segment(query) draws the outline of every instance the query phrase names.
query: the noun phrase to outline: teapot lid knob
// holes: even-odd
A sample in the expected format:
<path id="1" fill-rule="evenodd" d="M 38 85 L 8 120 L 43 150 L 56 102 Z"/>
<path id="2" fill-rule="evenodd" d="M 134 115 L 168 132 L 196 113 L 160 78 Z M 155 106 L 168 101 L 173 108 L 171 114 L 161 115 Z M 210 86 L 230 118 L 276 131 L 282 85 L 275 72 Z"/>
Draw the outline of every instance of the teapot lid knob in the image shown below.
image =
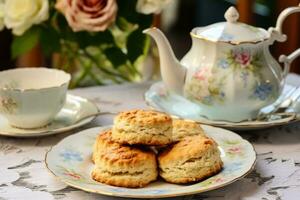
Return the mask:
<path id="1" fill-rule="evenodd" d="M 231 7 L 226 10 L 228 11 L 226 11 L 224 16 L 228 23 L 229 22 L 233 23 L 237 22 L 238 18 L 239 20 L 239 14 L 237 10 L 234 6 L 231 6 Z"/>

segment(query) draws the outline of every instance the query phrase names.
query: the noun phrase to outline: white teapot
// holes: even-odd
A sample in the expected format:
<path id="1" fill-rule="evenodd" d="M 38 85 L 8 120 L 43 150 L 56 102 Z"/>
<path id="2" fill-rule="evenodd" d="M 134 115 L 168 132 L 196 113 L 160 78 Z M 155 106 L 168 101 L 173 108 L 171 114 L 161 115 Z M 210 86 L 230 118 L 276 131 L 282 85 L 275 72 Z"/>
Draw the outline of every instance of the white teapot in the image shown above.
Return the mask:
<path id="1" fill-rule="evenodd" d="M 296 12 L 300 12 L 300 4 L 299 6 L 287 8 L 280 14 L 275 28 L 271 27 L 268 31 L 261 28 L 254 27 L 243 23 L 238 22 L 239 14 L 235 8 L 231 7 L 226 11 L 225 16 L 226 22 L 222 22 L 203 27 L 194 28 L 191 32 L 192 42 L 192 47 L 179 63 L 176 58 L 167 39 L 161 31 L 155 27 L 144 30 L 144 33 L 148 34 L 153 37 L 158 46 L 161 66 L 161 74 L 164 83 L 169 90 L 173 91 L 198 104 L 201 108 L 201 114 L 212 120 L 224 120 L 236 122 L 255 118 L 261 108 L 271 104 L 278 98 L 282 91 L 285 78 L 289 71 L 290 64 L 294 59 L 300 55 L 300 48 L 288 56 L 280 56 L 279 61 L 285 65 L 283 71 L 279 63 L 270 55 L 269 46 L 276 41 L 283 42 L 288 38 L 282 32 L 282 26 L 283 22 L 288 15 Z"/>

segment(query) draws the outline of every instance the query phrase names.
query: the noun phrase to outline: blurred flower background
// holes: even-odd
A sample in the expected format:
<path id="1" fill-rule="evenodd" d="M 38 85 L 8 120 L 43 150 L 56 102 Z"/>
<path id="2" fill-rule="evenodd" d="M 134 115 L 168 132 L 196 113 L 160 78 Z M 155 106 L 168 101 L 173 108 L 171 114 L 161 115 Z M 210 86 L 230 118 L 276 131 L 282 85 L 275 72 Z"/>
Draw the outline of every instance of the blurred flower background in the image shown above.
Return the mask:
<path id="1" fill-rule="evenodd" d="M 155 78 L 159 78 L 159 63 L 156 46 L 151 44 L 151 40 L 142 33 L 143 29 L 153 26 L 158 26 L 165 32 L 172 45 L 179 60 L 189 50 L 191 43 L 189 32 L 194 26 L 204 26 L 224 20 L 224 13 L 228 7 L 233 5 L 237 7 L 240 13 L 240 21 L 256 26 L 266 28 L 274 26 L 278 15 L 285 7 L 298 5 L 300 0 L 191 0 L 187 1 L 179 0 L 0 0 L 0 39 L 1 43 L 0 54 L 0 71 L 14 66 L 31 67 L 43 66 L 60 68 L 72 74 L 72 80 L 71 87 L 77 87 L 93 85 L 114 84 L 126 82 L 136 82 Z M 285 20 L 284 29 L 289 38 L 287 42 L 272 46 L 273 55 L 277 57 L 281 54 L 288 54 L 300 46 L 300 17 L 298 13 Z M 292 71 L 300 74 L 299 60 L 293 64 Z"/>
<path id="2" fill-rule="evenodd" d="M 114 83 L 121 83 L 127 81 L 136 81 L 142 79 L 142 73 L 139 67 L 142 63 L 149 50 L 150 40 L 141 32 L 152 25 L 154 14 L 159 14 L 161 11 L 170 1 L 166 0 L 159 1 L 155 0 L 0 0 L 0 26 L 1 30 L 5 28 L 11 31 L 14 36 L 11 46 L 11 55 L 13 59 L 29 51 L 33 48 L 39 45 L 44 55 L 51 60 L 52 66 L 58 68 L 62 69 L 72 74 L 72 78 L 71 87 L 75 87 L 96 84 L 100 85 Z"/>

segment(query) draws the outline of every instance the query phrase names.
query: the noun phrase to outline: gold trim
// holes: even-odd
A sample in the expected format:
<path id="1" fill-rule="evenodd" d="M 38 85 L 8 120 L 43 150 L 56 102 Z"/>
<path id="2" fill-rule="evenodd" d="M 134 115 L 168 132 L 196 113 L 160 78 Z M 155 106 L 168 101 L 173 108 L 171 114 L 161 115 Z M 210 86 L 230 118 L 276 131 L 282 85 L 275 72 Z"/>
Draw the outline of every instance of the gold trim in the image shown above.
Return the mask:
<path id="1" fill-rule="evenodd" d="M 243 178 L 249 174 L 254 168 L 257 162 L 257 153 L 254 147 L 250 142 L 246 140 L 241 137 L 241 140 L 246 142 L 251 146 L 254 153 L 255 158 L 250 168 L 242 175 L 228 182 L 218 185 L 214 187 L 196 191 L 186 192 L 178 194 L 160 195 L 127 195 L 121 194 L 117 192 L 113 193 L 96 190 L 89 189 L 81 187 L 75 184 L 71 183 L 65 179 L 55 174 L 49 167 L 47 161 L 48 154 L 50 153 L 53 148 L 54 147 L 58 145 L 56 145 L 52 146 L 46 153 L 45 155 L 44 162 L 48 171 L 55 176 L 56 179 L 74 188 L 84 191 L 99 194 L 110 196 L 118 197 L 133 198 L 145 199 L 148 198 L 163 198 L 174 197 L 183 196 L 202 193 L 224 187 Z M 107 127 L 108 126 L 104 126 L 103 128 Z M 233 132 L 233 133 L 238 135 L 238 134 Z"/>
<path id="2" fill-rule="evenodd" d="M 225 43 L 233 45 L 246 44 L 255 44 L 263 42 L 269 40 L 269 37 L 263 39 L 263 40 L 254 41 L 250 41 L 234 42 L 230 41 L 216 40 L 209 39 L 201 36 L 197 35 L 191 31 L 190 33 L 191 37 L 193 37 L 199 39 L 200 39 L 211 42 L 217 43 L 221 42 L 219 43 Z"/>
<path id="3" fill-rule="evenodd" d="M 276 122 L 280 120 L 274 120 L 273 122 L 269 122 L 256 124 L 249 124 L 245 123 L 248 121 L 236 122 L 216 121 L 206 120 L 208 121 L 195 120 L 191 120 L 196 122 L 196 123 L 213 126 L 223 128 L 227 128 L 231 130 L 252 130 L 256 129 L 269 128 L 277 126 L 286 125 L 292 123 L 299 122 L 300 120 L 300 115 L 299 117 L 297 113 L 285 113 L 286 115 L 290 115 L 289 119 L 288 121 Z M 146 104 L 150 109 L 154 110 L 158 110 L 165 113 L 164 109 L 159 106 L 153 106 L 150 104 L 152 103 L 147 100 L 146 95 L 147 91 L 143 94 L 143 98 Z M 172 118 L 184 119 L 184 118 L 174 115 L 171 114 Z M 152 87 L 152 86 L 153 85 L 149 86 Z"/>
<path id="4" fill-rule="evenodd" d="M 79 122 L 76 122 L 67 127 L 63 127 L 58 129 L 50 130 L 46 130 L 42 132 L 34 133 L 26 133 L 26 135 L 24 135 L 24 133 L 3 132 L 0 129 L 0 135 L 11 137 L 20 138 L 24 138 L 41 137 L 58 134 L 67 132 L 69 131 L 78 129 L 83 126 L 93 121 L 98 117 L 96 116 L 91 116 L 91 117 L 84 120 L 78 123 Z M 95 107 L 97 111 L 95 112 L 99 112 L 101 111 L 97 104 L 91 100 L 87 98 L 84 98 L 80 96 L 69 94 L 66 95 L 72 96 L 79 97 L 83 99 L 88 101 L 90 103 Z M 83 122 L 86 120 L 87 120 L 87 122 Z"/>
<path id="5" fill-rule="evenodd" d="M 255 44 L 266 41 L 270 39 L 270 35 L 269 37 L 265 37 L 263 40 L 253 41 L 249 41 L 237 42 L 235 43 L 230 41 L 214 40 L 209 39 L 198 35 L 194 33 L 193 32 L 194 28 L 190 33 L 191 37 L 195 38 L 200 39 L 211 42 L 218 43 L 218 42 L 225 43 L 233 45 L 246 44 Z M 159 29 L 156 27 L 151 27 L 146 29 L 142 32 L 145 34 L 148 34 L 149 31 Z"/>
<path id="6" fill-rule="evenodd" d="M 67 80 L 62 83 L 59 85 L 58 86 L 44 87 L 36 89 L 28 89 L 10 88 L 0 88 L 0 91 L 17 92 L 26 92 L 41 91 L 49 89 L 59 88 L 64 86 L 68 86 L 71 79 L 71 75 L 62 70 L 55 69 L 43 67 L 40 67 L 36 70 L 41 69 L 53 71 L 57 71 L 62 73 L 68 76 Z M 0 72 L 0 74 L 3 73 L 11 71 L 24 70 L 31 70 L 34 68 L 24 67 L 26 68 L 21 68 L 5 70 Z"/>

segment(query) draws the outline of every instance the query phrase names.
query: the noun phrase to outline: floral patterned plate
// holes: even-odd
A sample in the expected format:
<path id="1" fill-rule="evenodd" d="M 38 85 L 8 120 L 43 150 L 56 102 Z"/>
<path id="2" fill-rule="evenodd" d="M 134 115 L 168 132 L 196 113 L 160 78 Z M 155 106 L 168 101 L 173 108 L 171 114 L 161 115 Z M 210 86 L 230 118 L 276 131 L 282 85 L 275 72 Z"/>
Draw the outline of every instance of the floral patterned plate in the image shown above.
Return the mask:
<path id="1" fill-rule="evenodd" d="M 82 126 L 92 121 L 96 117 L 94 116 L 86 119 L 80 120 L 81 119 L 99 112 L 98 108 L 95 104 L 90 101 L 86 99 L 81 97 L 68 94 L 65 105 L 62 109 L 54 119 L 52 123 L 45 127 L 34 129 L 22 129 L 11 127 L 8 122 L 4 117 L 5 116 L 0 115 L 0 135 L 10 136 L 17 137 L 33 137 L 50 135 L 64 132 L 69 131 Z"/>
<path id="2" fill-rule="evenodd" d="M 51 149 L 46 155 L 45 161 L 47 167 L 58 179 L 71 186 L 85 191 L 112 196 L 138 198 L 157 198 L 179 196 L 186 195 L 208 191 L 222 187 L 231 183 L 247 175 L 254 167 L 256 159 L 256 154 L 252 145 L 247 141 L 243 139 L 238 135 L 230 131 L 224 129 L 203 125 L 204 131 L 218 143 L 224 165 L 223 170 L 219 173 L 201 182 L 193 184 L 179 185 L 167 183 L 161 180 L 152 183 L 144 188 L 134 189 L 111 186 L 94 181 L 91 177 L 91 171 L 94 165 L 91 160 L 92 148 L 95 139 L 99 132 L 110 127 L 98 127 L 89 129 L 67 137 Z"/>
<path id="3" fill-rule="evenodd" d="M 190 119 L 198 122 L 204 124 L 225 128 L 232 130 L 251 130 L 258 129 L 267 128 L 275 126 L 282 125 L 297 121 L 300 119 L 294 113 L 288 113 L 285 115 L 267 121 L 249 121 L 237 122 L 217 121 L 213 121 L 208 119 L 201 116 L 201 108 L 196 104 L 188 100 L 183 97 L 168 91 L 165 86 L 162 82 L 158 82 L 153 84 L 150 88 L 145 94 L 145 100 L 148 105 L 153 108 L 170 114 L 181 118 Z M 294 86 L 286 85 L 283 94 Z M 295 111 L 300 113 L 300 109 L 296 108 Z"/>

